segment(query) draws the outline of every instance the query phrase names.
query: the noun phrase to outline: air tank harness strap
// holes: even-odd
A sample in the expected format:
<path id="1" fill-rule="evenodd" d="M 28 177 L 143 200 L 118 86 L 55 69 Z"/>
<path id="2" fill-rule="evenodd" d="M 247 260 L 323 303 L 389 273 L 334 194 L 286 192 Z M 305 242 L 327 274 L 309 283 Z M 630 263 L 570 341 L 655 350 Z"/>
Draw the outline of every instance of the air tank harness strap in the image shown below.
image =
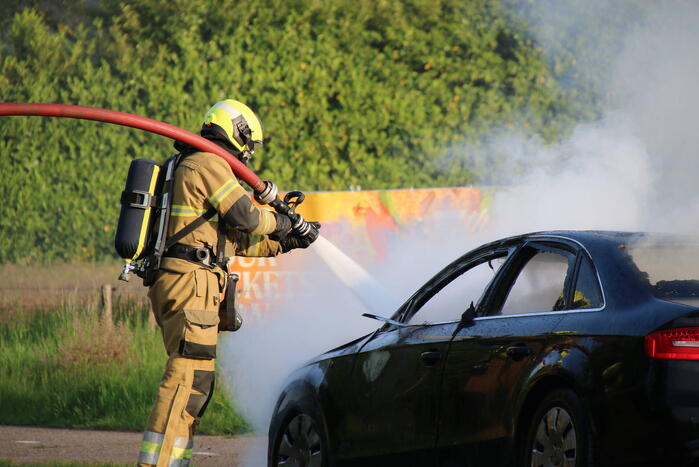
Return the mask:
<path id="1" fill-rule="evenodd" d="M 224 219 L 220 218 L 218 223 L 218 227 L 217 231 L 216 262 L 224 271 L 228 272 L 228 260 L 225 256 L 226 235 L 227 231 L 227 227 L 226 223 Z"/>

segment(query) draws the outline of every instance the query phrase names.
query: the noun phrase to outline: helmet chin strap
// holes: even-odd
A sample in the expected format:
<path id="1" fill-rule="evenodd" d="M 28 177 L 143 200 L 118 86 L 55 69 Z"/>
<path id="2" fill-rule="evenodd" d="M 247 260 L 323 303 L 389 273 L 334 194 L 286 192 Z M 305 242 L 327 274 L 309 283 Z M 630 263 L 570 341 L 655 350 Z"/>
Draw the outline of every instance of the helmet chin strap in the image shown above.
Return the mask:
<path id="1" fill-rule="evenodd" d="M 248 139 L 245 143 L 244 148 L 240 153 L 238 159 L 243 163 L 247 165 L 247 163 L 252 157 L 255 151 L 255 142 L 248 138 L 250 137 L 249 133 L 243 135 Z"/>
<path id="2" fill-rule="evenodd" d="M 244 164 L 247 165 L 247 162 L 251 159 L 254 152 L 247 149 L 245 149 L 238 155 L 238 159 Z"/>

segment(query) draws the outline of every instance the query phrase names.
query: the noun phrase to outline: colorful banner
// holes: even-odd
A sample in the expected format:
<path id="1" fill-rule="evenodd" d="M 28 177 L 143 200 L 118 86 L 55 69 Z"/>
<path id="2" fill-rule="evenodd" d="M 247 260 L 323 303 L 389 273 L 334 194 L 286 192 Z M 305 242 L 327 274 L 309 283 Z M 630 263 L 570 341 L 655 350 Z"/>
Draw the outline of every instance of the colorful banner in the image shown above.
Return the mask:
<path id="1" fill-rule="evenodd" d="M 487 218 L 487 199 L 479 188 L 438 188 L 378 191 L 319 192 L 309 193 L 297 211 L 307 219 L 322 222 L 322 235 L 363 266 L 371 264 L 385 256 L 390 241 L 402 231 L 418 228 L 429 229 L 429 225 L 419 225 L 423 220 L 440 211 L 455 213 L 476 231 Z M 302 250 L 272 258 L 235 258 L 230 269 L 240 275 L 237 301 L 243 309 L 256 314 L 268 312 L 304 289 L 303 266 L 310 260 L 308 251 Z"/>

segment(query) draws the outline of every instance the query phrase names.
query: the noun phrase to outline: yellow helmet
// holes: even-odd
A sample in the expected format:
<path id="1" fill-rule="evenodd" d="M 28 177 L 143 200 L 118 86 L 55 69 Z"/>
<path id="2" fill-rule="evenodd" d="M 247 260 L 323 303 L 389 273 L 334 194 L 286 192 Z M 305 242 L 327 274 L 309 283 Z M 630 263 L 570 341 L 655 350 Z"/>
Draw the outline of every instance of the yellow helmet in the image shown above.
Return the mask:
<path id="1" fill-rule="evenodd" d="M 201 133 L 202 135 L 224 140 L 235 155 L 245 163 L 256 150 L 263 145 L 263 127 L 261 121 L 249 107 L 238 101 L 231 99 L 227 99 L 216 103 L 206 113 Z"/>

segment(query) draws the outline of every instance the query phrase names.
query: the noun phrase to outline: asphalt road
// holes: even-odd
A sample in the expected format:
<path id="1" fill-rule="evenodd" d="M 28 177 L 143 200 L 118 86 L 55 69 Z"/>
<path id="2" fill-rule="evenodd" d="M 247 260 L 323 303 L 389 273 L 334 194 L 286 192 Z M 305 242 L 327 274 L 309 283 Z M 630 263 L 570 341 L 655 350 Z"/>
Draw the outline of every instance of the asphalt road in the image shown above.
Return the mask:
<path id="1" fill-rule="evenodd" d="M 108 462 L 112 463 L 135 464 L 138 454 L 142 433 L 111 431 L 77 430 L 12 426 L 0 426 L 0 459 L 7 459 L 18 462 L 57 461 Z M 195 436 L 192 464 L 198 467 L 216 467 L 220 466 L 243 467 L 242 459 L 254 455 L 261 457 L 260 451 L 264 451 L 266 439 L 257 437 L 243 437 L 227 438 L 219 436 Z M 256 461 L 250 465 L 257 465 Z"/>

